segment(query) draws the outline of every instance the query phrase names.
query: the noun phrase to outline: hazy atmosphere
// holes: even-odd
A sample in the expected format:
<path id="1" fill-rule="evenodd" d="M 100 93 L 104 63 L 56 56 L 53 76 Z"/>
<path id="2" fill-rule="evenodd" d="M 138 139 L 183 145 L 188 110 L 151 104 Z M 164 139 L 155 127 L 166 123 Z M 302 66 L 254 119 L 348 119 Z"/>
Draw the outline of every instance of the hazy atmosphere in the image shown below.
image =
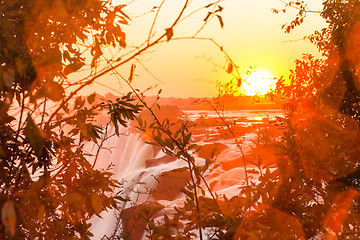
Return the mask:
<path id="1" fill-rule="evenodd" d="M 222 17 L 224 24 L 222 29 L 217 19 L 214 19 L 205 26 L 203 30 L 196 35 L 199 38 L 205 38 L 212 39 L 222 46 L 239 68 L 240 75 L 245 76 L 250 67 L 255 67 L 259 71 L 267 71 L 272 77 L 288 76 L 290 69 L 294 67 L 294 61 L 299 58 L 305 53 L 309 53 L 320 56 L 315 46 L 302 38 L 326 26 L 324 19 L 320 17 L 318 13 L 308 13 L 301 27 L 294 29 L 291 34 L 287 34 L 281 28 L 283 24 L 290 22 L 296 14 L 296 9 L 288 9 L 287 13 L 274 14 L 273 9 L 284 8 L 284 3 L 277 0 L 272 1 L 266 0 L 242 1 L 228 0 L 220 2 L 223 8 Z M 160 45 L 152 52 L 139 57 L 136 72 L 137 76 L 134 80 L 133 85 L 142 89 L 158 84 L 157 90 L 163 88 L 163 96 L 182 97 L 213 97 L 218 95 L 216 81 L 224 82 L 229 80 L 229 76 L 221 68 L 225 66 L 226 59 L 217 46 L 207 40 L 177 40 L 169 43 Z M 156 12 L 148 12 L 155 6 L 159 6 L 161 1 L 140 1 L 133 2 L 125 8 L 126 12 L 132 19 L 125 28 L 128 46 L 137 46 L 147 39 Z M 174 38 L 193 38 L 203 23 L 208 11 L 202 10 L 185 19 L 174 28 Z M 164 3 L 152 32 L 156 35 L 161 35 L 168 26 L 170 21 L 175 19 L 180 10 L 181 2 L 171 0 Z M 97 81 L 119 91 L 123 91 L 112 77 L 108 76 Z M 190 14 L 204 5 L 202 1 L 191 1 L 185 15 Z M 322 10 L 322 1 L 314 0 L 307 3 L 308 8 L 315 11 Z M 96 91 L 100 93 L 106 93 L 110 89 L 94 84 Z M 126 66 L 123 75 L 128 76 L 128 66 Z M 95 90 L 88 88 L 89 93 Z M 156 94 L 153 90 L 150 94 Z"/>
<path id="2" fill-rule="evenodd" d="M 123 0 L 13 0 L 0 3 L 0 240 L 44 239 L 133 240 L 288 240 L 360 239 L 360 0 L 251 0 Z"/>

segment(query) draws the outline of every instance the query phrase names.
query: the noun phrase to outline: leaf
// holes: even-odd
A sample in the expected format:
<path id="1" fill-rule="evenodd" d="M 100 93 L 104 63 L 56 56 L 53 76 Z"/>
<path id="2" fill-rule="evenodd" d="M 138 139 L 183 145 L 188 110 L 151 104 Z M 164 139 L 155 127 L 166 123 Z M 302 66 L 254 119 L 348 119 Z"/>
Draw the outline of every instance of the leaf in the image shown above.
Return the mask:
<path id="1" fill-rule="evenodd" d="M 208 19 L 212 14 L 212 12 L 208 12 L 207 15 L 207 16 L 202 20 L 206 22 Z"/>
<path id="2" fill-rule="evenodd" d="M 69 53 L 69 51 L 64 50 L 63 55 L 63 59 L 64 61 L 67 60 L 70 62 L 72 61 L 72 59 Z"/>
<path id="3" fill-rule="evenodd" d="M 286 33 L 289 33 L 291 29 L 291 26 L 287 26 L 286 31 Z"/>
<path id="4" fill-rule="evenodd" d="M 169 149 L 174 150 L 174 144 L 172 140 L 168 138 L 165 139 L 165 144 Z"/>
<path id="5" fill-rule="evenodd" d="M 168 28 L 164 30 L 166 30 L 166 33 L 167 41 L 171 41 L 169 40 L 173 37 L 174 33 L 173 35 L 173 29 L 172 28 Z"/>
<path id="6" fill-rule="evenodd" d="M 3 81 L 6 87 L 9 88 L 10 88 L 15 80 L 15 71 L 13 69 L 9 69 L 11 70 L 5 71 L 3 73 Z"/>
<path id="7" fill-rule="evenodd" d="M 65 92 L 61 84 L 51 80 L 52 81 L 47 81 L 45 85 L 44 85 L 42 89 L 45 97 L 47 97 L 53 101 L 61 101 L 64 97 Z"/>
<path id="8" fill-rule="evenodd" d="M 95 95 L 96 97 L 95 91 L 94 93 L 88 96 L 87 99 L 88 103 L 91 104 L 95 101 Z"/>
<path id="9" fill-rule="evenodd" d="M 124 40 L 120 40 L 120 42 L 119 42 L 121 47 L 125 48 L 127 46 L 125 41 Z"/>
<path id="10" fill-rule="evenodd" d="M 183 141 L 183 142 L 185 146 L 189 141 L 191 137 L 191 133 L 190 133 L 186 135 L 185 134 Z"/>
<path id="11" fill-rule="evenodd" d="M 77 61 L 78 62 L 74 62 L 66 66 L 65 66 L 64 70 L 64 74 L 67 75 L 74 72 L 78 71 L 81 67 L 85 65 L 83 62 Z"/>
<path id="12" fill-rule="evenodd" d="M 133 64 L 132 63 L 130 71 L 130 75 L 128 79 L 128 82 L 131 83 L 133 79 L 134 73 L 134 69 L 135 71 L 136 66 L 137 65 Z"/>
<path id="13" fill-rule="evenodd" d="M 24 77 L 26 74 L 27 64 L 20 58 L 15 58 L 15 64 L 17 72 L 20 76 Z"/>
<path id="14" fill-rule="evenodd" d="M 237 87 L 240 88 L 242 84 L 242 82 L 241 78 L 238 78 L 237 81 Z"/>
<path id="15" fill-rule="evenodd" d="M 41 205 L 38 210 L 38 214 L 37 216 L 39 222 L 40 220 L 40 222 L 44 220 L 45 216 L 45 209 L 44 205 Z"/>
<path id="16" fill-rule="evenodd" d="M 14 236 L 15 234 L 16 220 L 16 214 L 13 203 L 11 200 L 9 200 L 4 203 L 4 204 L 1 211 L 1 220 L 7 230 L 10 232 L 11 236 Z"/>
<path id="17" fill-rule="evenodd" d="M 24 129 L 24 134 L 29 142 L 32 148 L 37 156 L 41 156 L 42 150 L 44 146 L 45 142 L 45 140 L 41 131 L 38 127 L 33 120 L 29 114 L 26 121 L 27 122 L 26 126 Z"/>
<path id="18" fill-rule="evenodd" d="M 97 194 L 96 193 L 92 193 L 91 196 L 91 205 L 96 214 L 100 214 L 102 210 L 102 201 L 101 197 Z"/>
<path id="19" fill-rule="evenodd" d="M 220 15 L 216 15 L 219 21 L 221 28 L 225 27 L 224 26 L 224 24 L 221 16 Z"/>
<path id="20" fill-rule="evenodd" d="M 226 72 L 230 74 L 231 72 L 232 74 L 233 68 L 233 64 L 232 63 L 228 63 L 228 65 L 226 71 Z"/>
<path id="21" fill-rule="evenodd" d="M 254 169 L 247 169 L 247 173 L 254 174 L 259 174 L 259 171 L 258 171 Z"/>
<path id="22" fill-rule="evenodd" d="M 131 20 L 130 17 L 121 10 L 119 10 L 117 11 L 123 15 L 123 16 L 129 20 Z"/>

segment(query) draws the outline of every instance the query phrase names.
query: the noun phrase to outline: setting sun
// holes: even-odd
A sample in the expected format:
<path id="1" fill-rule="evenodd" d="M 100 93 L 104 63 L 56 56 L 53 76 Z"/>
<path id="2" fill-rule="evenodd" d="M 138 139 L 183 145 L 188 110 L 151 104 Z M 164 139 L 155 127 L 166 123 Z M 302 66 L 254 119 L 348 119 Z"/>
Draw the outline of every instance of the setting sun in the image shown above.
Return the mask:
<path id="1" fill-rule="evenodd" d="M 266 71 L 259 70 L 251 73 L 243 83 L 242 88 L 241 86 L 240 92 L 244 94 L 249 96 L 258 95 L 263 95 L 270 91 L 270 90 L 273 86 L 275 83 L 274 78 L 270 73 Z"/>

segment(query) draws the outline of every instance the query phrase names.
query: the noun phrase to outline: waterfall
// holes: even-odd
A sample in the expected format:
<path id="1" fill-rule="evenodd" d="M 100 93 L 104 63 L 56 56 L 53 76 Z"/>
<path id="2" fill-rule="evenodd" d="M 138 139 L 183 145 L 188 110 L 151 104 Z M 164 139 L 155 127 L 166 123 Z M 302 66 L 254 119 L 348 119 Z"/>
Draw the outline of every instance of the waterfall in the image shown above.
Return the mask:
<path id="1" fill-rule="evenodd" d="M 131 133 L 118 136 L 120 137 L 114 136 L 112 137 L 105 142 L 103 148 L 100 152 L 95 167 L 97 169 L 106 169 L 110 164 L 113 166 L 111 170 L 114 175 L 113 177 L 118 180 L 125 179 L 127 180 L 132 178 L 145 169 L 145 160 L 154 158 L 154 154 L 153 147 L 145 143 L 138 134 Z M 115 210 L 110 208 L 107 212 L 104 212 L 100 215 L 102 218 L 96 216 L 91 220 L 92 226 L 90 230 L 94 235 L 93 239 L 100 239 L 104 234 L 109 235 L 114 231 L 116 223 Z M 97 149 L 92 149 L 93 151 Z"/>
<path id="2" fill-rule="evenodd" d="M 103 150 L 101 150 L 95 165 L 95 169 L 106 169 L 111 163 L 113 175 L 115 179 L 122 182 L 125 189 L 132 189 L 123 192 L 122 196 L 131 200 L 121 207 L 124 209 L 134 206 L 131 204 L 141 204 L 149 200 L 149 188 L 153 188 L 158 182 L 157 178 L 163 174 L 172 170 L 187 167 L 184 161 L 175 159 L 162 164 L 155 164 L 155 166 L 147 166 L 146 161 L 151 159 L 156 160 L 167 155 L 161 151 L 157 153 L 152 145 L 146 144 L 139 134 L 131 133 L 122 135 L 112 137 L 104 143 Z M 105 234 L 108 236 L 112 234 L 116 226 L 115 209 L 111 209 L 100 214 L 101 218 L 96 216 L 91 220 L 92 226 L 90 230 L 94 235 L 93 239 L 101 239 Z M 97 148 L 91 148 L 87 145 L 87 149 L 92 152 L 96 152 Z"/>
<path id="3" fill-rule="evenodd" d="M 131 200 L 122 206 L 122 210 L 128 210 L 133 211 L 131 207 L 145 203 L 158 203 L 164 206 L 164 211 L 171 211 L 174 206 L 180 206 L 184 201 L 184 195 L 179 191 L 188 182 L 187 162 L 169 156 L 144 142 L 140 134 L 134 133 L 129 133 L 123 135 L 111 137 L 105 142 L 95 165 L 95 169 L 107 169 L 111 164 L 114 178 L 122 183 L 122 197 Z M 228 198 L 236 195 L 245 183 L 242 153 L 232 138 L 228 138 L 221 127 L 208 127 L 204 130 L 201 126 L 193 129 L 193 141 L 203 149 L 194 155 L 197 165 L 204 165 L 204 159 L 209 157 L 215 148 L 219 150 L 213 165 L 217 167 L 205 175 L 206 180 L 212 191 L 220 195 L 225 193 Z M 263 122 L 243 118 L 240 111 L 237 118 L 233 117 L 242 143 L 242 149 L 245 155 L 249 154 L 257 136 L 255 124 Z M 111 209 L 102 213 L 100 218 L 96 216 L 91 220 L 92 226 L 90 230 L 94 235 L 93 239 L 100 239 L 103 235 L 111 236 L 116 226 L 117 220 L 115 216 L 116 210 Z M 141 239 L 141 231 L 134 226 L 134 231 L 139 235 L 135 239 Z M 257 167 L 248 165 L 247 169 L 256 173 Z M 253 183 L 257 181 L 258 174 L 253 173 L 251 177 Z M 97 147 L 93 148 L 87 146 L 88 151 L 92 153 L 97 152 Z M 281 116 L 281 112 L 271 111 L 271 120 L 276 114 Z M 264 159 L 271 157 L 271 153 L 264 152 Z M 204 132 L 207 128 L 211 130 L 211 135 L 207 136 Z M 263 111 L 264 116 L 270 115 L 267 111 Z M 237 117 L 237 111 L 231 114 Z M 114 128 L 108 132 L 114 134 Z M 156 190 L 149 194 L 149 189 Z M 203 189 L 207 188 L 202 184 Z"/>

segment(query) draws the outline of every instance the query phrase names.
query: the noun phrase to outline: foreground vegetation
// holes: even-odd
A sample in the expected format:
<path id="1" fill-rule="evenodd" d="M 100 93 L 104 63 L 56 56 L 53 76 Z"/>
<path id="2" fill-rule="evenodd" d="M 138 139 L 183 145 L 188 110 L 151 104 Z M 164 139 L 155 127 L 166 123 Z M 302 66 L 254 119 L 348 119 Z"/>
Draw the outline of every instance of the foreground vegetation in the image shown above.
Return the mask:
<path id="1" fill-rule="evenodd" d="M 359 239 L 359 148 L 358 144 L 359 134 L 358 45 L 359 23 L 358 10 L 360 6 L 360 1 L 324 1 L 324 8 L 320 15 L 329 22 L 329 26 L 307 37 L 318 47 L 323 56 L 322 60 L 305 53 L 303 58 L 296 61 L 296 68 L 291 72 L 289 85 L 283 78 L 279 79 L 276 88 L 268 97 L 290 99 L 284 106 L 286 116 L 275 123 L 284 132 L 280 140 L 273 139 L 269 142 L 258 142 L 258 151 L 263 151 L 264 147 L 272 146 L 267 156 L 276 160 L 276 170 L 272 171 L 260 163 L 257 182 L 248 179 L 250 172 L 246 173 L 246 183 L 236 196 L 229 199 L 224 196 L 213 195 L 206 184 L 202 184 L 206 170 L 212 162 L 211 157 L 205 166 L 195 166 L 191 153 L 192 147 L 185 124 L 178 132 L 173 133 L 166 124 L 156 121 L 152 126 L 153 140 L 167 152 L 185 160 L 189 165 L 189 171 L 193 177 L 183 192 L 187 195 L 184 206 L 176 208 L 176 213 L 154 221 L 152 217 L 159 209 L 151 211 L 147 216 L 144 227 L 150 239 L 187 239 L 196 236 L 209 239 Z M 288 33 L 295 27 L 301 24 L 307 13 L 311 12 L 303 2 L 294 1 L 286 4 L 284 11 L 293 6 L 299 10 L 298 14 L 292 22 L 283 26 Z M 229 94 L 236 89 L 238 78 L 221 87 L 221 94 Z M 224 125 L 233 133 L 230 124 L 224 121 Z M 145 216 L 139 213 L 138 217 Z"/>
<path id="2" fill-rule="evenodd" d="M 296 62 L 296 68 L 290 73 L 290 85 L 280 78 L 274 91 L 268 96 L 289 100 L 285 106 L 286 116 L 275 123 L 284 132 L 280 140 L 275 138 L 257 143 L 259 148 L 265 145 L 271 146 L 268 156 L 276 160 L 276 170 L 271 171 L 259 162 L 259 181 L 251 181 L 244 157 L 245 185 L 232 199 L 213 193 L 204 176 L 213 162 L 213 155 L 208 158 L 205 165 L 199 166 L 195 164 L 193 143 L 187 122 L 175 127 L 167 119 L 160 120 L 153 110 L 154 105 L 147 104 L 142 93 L 136 90 L 113 101 L 96 102 L 94 94 L 85 98 L 78 95 L 81 90 L 109 72 L 117 74 L 116 69 L 161 42 L 172 40 L 174 27 L 179 23 L 190 1 L 185 1 L 179 14 L 161 36 L 148 38 L 135 50 L 126 50 L 125 34 L 121 27 L 130 20 L 124 9 L 125 5 L 114 6 L 103 0 L 75 1 L 18 0 L 1 2 L 0 31 L 0 112 L 0 198 L 1 214 L 0 235 L 5 239 L 89 239 L 91 235 L 89 219 L 110 208 L 118 208 L 125 199 L 114 197 L 114 191 L 122 185 L 113 178 L 110 169 L 98 170 L 94 168 L 98 155 L 91 155 L 83 149 L 86 142 L 93 142 L 101 150 L 108 126 L 113 125 L 116 134 L 120 135 L 120 126 L 127 126 L 128 120 L 134 120 L 143 107 L 154 117 L 151 124 L 138 117 L 138 128 L 149 136 L 152 144 L 157 144 L 165 152 L 186 162 L 190 180 L 182 191 L 187 196 L 184 205 L 175 208 L 175 213 L 154 217 L 162 206 L 138 206 L 137 217 L 142 219 L 147 237 L 151 239 L 189 239 L 197 237 L 211 239 L 359 239 L 359 125 L 360 117 L 358 81 L 360 18 L 360 0 L 325 0 L 320 14 L 329 23 L 328 27 L 308 37 L 324 56 L 320 60 L 308 54 Z M 238 88 L 243 80 L 226 52 L 226 70 L 234 79 L 220 88 L 220 95 L 230 94 Z M 287 33 L 299 25 L 310 11 L 304 2 L 290 1 L 283 10 L 294 7 L 300 11 L 292 22 L 283 26 Z M 222 27 L 221 8 L 218 1 L 205 6 L 205 25 L 210 18 L 217 19 Z M 124 51 L 120 58 L 106 61 L 106 66 L 101 65 L 104 49 L 110 46 Z M 88 77 L 74 82 L 69 80 L 68 75 L 86 67 L 90 67 Z M 109 114 L 108 125 L 100 126 L 94 122 L 95 116 L 105 111 Z M 123 240 L 128 237 L 120 226 L 110 238 Z M 222 119 L 238 148 L 242 147 L 229 123 Z M 129 77 L 124 81 L 130 86 L 136 68 L 131 64 Z M 90 53 L 91 59 L 83 57 L 84 52 Z"/>

